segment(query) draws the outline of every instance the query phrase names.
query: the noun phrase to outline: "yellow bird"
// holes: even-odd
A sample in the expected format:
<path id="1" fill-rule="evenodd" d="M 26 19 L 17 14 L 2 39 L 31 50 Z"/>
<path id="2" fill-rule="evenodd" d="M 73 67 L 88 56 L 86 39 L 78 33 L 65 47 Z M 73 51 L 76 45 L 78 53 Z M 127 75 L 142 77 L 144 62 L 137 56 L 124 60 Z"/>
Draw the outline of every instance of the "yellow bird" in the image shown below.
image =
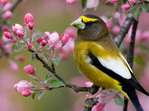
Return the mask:
<path id="1" fill-rule="evenodd" d="M 77 28 L 78 28 L 77 37 L 75 41 L 74 54 L 74 61 L 82 73 L 91 81 L 98 86 L 99 86 L 106 89 L 115 89 L 122 93 L 125 96 L 132 101 L 133 104 L 136 109 L 136 111 L 143 111 L 143 109 L 140 104 L 136 93 L 135 90 L 136 89 L 149 96 L 149 94 L 139 83 L 133 75 L 133 71 L 132 70 L 120 51 L 117 47 L 113 40 L 111 39 L 107 28 L 106 25 L 103 20 L 98 17 L 94 15 L 86 14 L 88 15 L 80 16 L 78 19 L 71 23 L 71 25 Z"/>

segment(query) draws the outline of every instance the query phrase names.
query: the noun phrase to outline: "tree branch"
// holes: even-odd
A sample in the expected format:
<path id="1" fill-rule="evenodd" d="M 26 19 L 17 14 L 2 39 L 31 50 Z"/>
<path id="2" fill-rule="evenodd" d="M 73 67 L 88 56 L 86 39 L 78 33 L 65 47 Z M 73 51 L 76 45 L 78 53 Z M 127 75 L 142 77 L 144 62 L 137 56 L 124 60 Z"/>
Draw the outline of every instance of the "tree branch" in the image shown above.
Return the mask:
<path id="1" fill-rule="evenodd" d="M 127 60 L 131 68 L 133 69 L 134 53 L 135 41 L 137 27 L 138 25 L 138 21 L 134 20 L 133 22 L 133 26 L 131 35 L 131 39 L 130 43 L 129 50 L 127 58 Z M 124 99 L 125 104 L 123 110 L 123 111 L 127 111 L 128 104 L 128 100 L 125 96 Z"/>
<path id="2" fill-rule="evenodd" d="M 126 34 L 127 34 L 130 27 L 134 19 L 133 14 L 129 13 L 126 18 L 119 33 L 118 34 L 115 38 L 115 40 L 114 40 L 118 47 L 120 47 L 121 44 Z"/>
<path id="3" fill-rule="evenodd" d="M 13 4 L 12 8 L 11 9 L 12 13 L 14 10 L 18 5 L 18 4 L 22 2 L 24 0 L 16 0 Z"/>

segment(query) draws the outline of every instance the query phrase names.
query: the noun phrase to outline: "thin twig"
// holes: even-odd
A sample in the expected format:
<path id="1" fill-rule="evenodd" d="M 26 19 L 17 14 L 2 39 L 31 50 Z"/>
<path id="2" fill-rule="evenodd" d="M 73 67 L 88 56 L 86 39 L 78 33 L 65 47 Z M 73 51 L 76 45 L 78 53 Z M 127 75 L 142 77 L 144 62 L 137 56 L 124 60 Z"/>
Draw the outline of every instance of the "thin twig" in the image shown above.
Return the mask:
<path id="1" fill-rule="evenodd" d="M 13 4 L 12 8 L 11 9 L 12 13 L 14 10 L 18 5 L 18 4 L 22 2 L 24 0 L 16 0 Z"/>
<path id="2" fill-rule="evenodd" d="M 131 39 L 130 43 L 129 50 L 127 58 L 127 60 L 131 68 L 133 69 L 134 53 L 135 41 L 137 27 L 138 25 L 138 21 L 134 20 L 133 22 L 133 26 L 131 35 Z M 125 97 L 124 98 L 124 102 L 125 104 L 123 108 L 123 111 L 127 111 L 128 103 L 129 100 Z"/>
<path id="3" fill-rule="evenodd" d="M 118 47 L 120 47 L 121 44 L 126 34 L 127 34 L 130 27 L 134 19 L 133 14 L 129 13 L 126 18 L 119 33 L 118 34 L 115 38 L 115 40 L 114 40 Z"/>

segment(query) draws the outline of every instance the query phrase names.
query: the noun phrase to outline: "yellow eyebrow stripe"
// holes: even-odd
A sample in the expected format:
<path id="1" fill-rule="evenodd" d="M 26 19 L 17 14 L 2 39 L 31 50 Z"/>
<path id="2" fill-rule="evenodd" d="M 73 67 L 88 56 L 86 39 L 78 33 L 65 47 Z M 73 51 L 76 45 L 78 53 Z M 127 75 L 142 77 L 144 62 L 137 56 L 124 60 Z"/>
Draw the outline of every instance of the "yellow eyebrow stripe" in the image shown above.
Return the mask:
<path id="1" fill-rule="evenodd" d="M 90 22 L 94 22 L 99 20 L 100 19 L 93 18 L 89 18 L 85 16 L 81 16 L 80 19 L 81 17 L 84 23 Z"/>

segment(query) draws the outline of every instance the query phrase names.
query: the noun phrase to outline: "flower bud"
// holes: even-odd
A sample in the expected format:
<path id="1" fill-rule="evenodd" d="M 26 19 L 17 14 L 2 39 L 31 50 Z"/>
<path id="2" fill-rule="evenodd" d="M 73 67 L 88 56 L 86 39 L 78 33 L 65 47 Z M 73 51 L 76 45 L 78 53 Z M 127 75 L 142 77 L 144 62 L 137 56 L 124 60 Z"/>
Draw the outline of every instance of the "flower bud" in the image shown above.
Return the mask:
<path id="1" fill-rule="evenodd" d="M 24 67 L 24 71 L 29 74 L 34 75 L 35 73 L 35 69 L 32 65 L 28 64 L 28 65 Z"/>
<path id="2" fill-rule="evenodd" d="M 25 60 L 24 56 L 18 56 L 17 58 L 20 62 L 24 62 Z"/>
<path id="3" fill-rule="evenodd" d="M 119 33 L 120 29 L 120 27 L 118 26 L 114 26 L 113 29 L 112 29 L 114 34 L 117 35 Z"/>
<path id="4" fill-rule="evenodd" d="M 127 0 L 131 3 L 135 3 L 139 0 Z"/>
<path id="5" fill-rule="evenodd" d="M 27 44 L 28 48 L 32 48 L 34 46 L 31 44 Z"/>
<path id="6" fill-rule="evenodd" d="M 20 30 L 17 30 L 16 33 L 18 37 L 22 38 L 24 36 L 24 32 Z"/>
<path id="7" fill-rule="evenodd" d="M 55 47 L 55 49 L 59 51 L 60 50 L 62 49 L 62 43 L 60 42 L 58 42 Z"/>
<path id="8" fill-rule="evenodd" d="M 45 40 L 43 40 L 39 43 L 43 46 L 45 46 L 47 43 L 47 41 Z"/>
<path id="9" fill-rule="evenodd" d="M 17 83 L 13 86 L 14 90 L 18 91 L 17 90 Z"/>
<path id="10" fill-rule="evenodd" d="M 48 43 L 51 47 L 57 44 L 59 39 L 59 36 L 57 32 L 53 32 L 50 36 L 48 42 Z"/>
<path id="11" fill-rule="evenodd" d="M 27 25 L 28 29 L 32 30 L 34 27 L 34 23 L 33 22 L 29 22 Z"/>
<path id="12" fill-rule="evenodd" d="M 41 41 L 44 40 L 44 37 L 42 37 L 38 39 L 37 42 L 39 45 Z"/>
<path id="13" fill-rule="evenodd" d="M 25 80 L 23 80 L 17 83 L 17 90 L 18 92 L 22 92 L 28 90 L 32 89 L 31 88 L 31 83 Z"/>
<path id="14" fill-rule="evenodd" d="M 106 24 L 106 25 L 109 30 L 112 26 L 112 25 L 111 21 L 107 21 Z"/>
<path id="15" fill-rule="evenodd" d="M 65 44 L 67 43 L 69 39 L 69 35 L 65 33 L 64 32 L 61 36 L 62 43 Z"/>
<path id="16" fill-rule="evenodd" d="M 33 22 L 34 17 L 33 16 L 31 13 L 26 13 L 28 14 L 25 14 L 24 20 L 25 24 L 28 24 L 29 22 Z"/>
<path id="17" fill-rule="evenodd" d="M 4 25 L 1 27 L 2 31 L 9 31 L 9 27 L 6 25 Z"/>
<path id="18" fill-rule="evenodd" d="M 76 4 L 75 3 L 79 0 L 66 0 L 66 3 L 70 5 Z"/>
<path id="19" fill-rule="evenodd" d="M 3 10 L 6 11 L 10 10 L 12 7 L 12 5 L 9 1 L 8 3 L 4 5 Z"/>
<path id="20" fill-rule="evenodd" d="M 10 32 L 4 32 L 4 36 L 8 39 L 12 39 L 13 36 L 12 35 Z"/>
<path id="21" fill-rule="evenodd" d="M 24 33 L 24 28 L 19 24 L 15 24 L 15 26 L 12 26 L 12 30 L 15 34 L 17 31 L 18 30 L 23 31 Z"/>
<path id="22" fill-rule="evenodd" d="M 11 53 L 12 51 L 12 44 L 8 43 L 5 45 L 4 44 L 4 48 L 6 52 Z"/>
<path id="23" fill-rule="evenodd" d="M 131 7 L 131 5 L 129 4 L 123 4 L 122 6 L 122 10 L 125 10 L 123 11 L 130 9 Z"/>
<path id="24" fill-rule="evenodd" d="M 8 1 L 9 0 L 0 0 L 0 5 L 4 6 Z"/>
<path id="25" fill-rule="evenodd" d="M 10 64 L 10 68 L 11 70 L 16 72 L 19 71 L 19 67 L 17 63 L 15 62 L 11 62 Z"/>
<path id="26" fill-rule="evenodd" d="M 86 7 L 87 8 L 96 8 L 98 6 L 99 2 L 99 0 L 87 0 Z"/>
<path id="27" fill-rule="evenodd" d="M 111 3 L 116 3 L 122 1 L 120 0 L 110 0 Z"/>
<path id="28" fill-rule="evenodd" d="M 30 91 L 28 90 L 23 91 L 21 92 L 23 96 L 27 97 L 31 95 Z"/>
<path id="29" fill-rule="evenodd" d="M 12 12 L 10 11 L 6 11 L 5 13 L 4 11 L 3 18 L 8 19 L 10 19 L 12 16 Z"/>
<path id="30" fill-rule="evenodd" d="M 65 34 L 66 32 L 70 37 L 74 38 L 76 35 L 76 31 L 73 27 L 69 27 L 65 30 Z"/>

